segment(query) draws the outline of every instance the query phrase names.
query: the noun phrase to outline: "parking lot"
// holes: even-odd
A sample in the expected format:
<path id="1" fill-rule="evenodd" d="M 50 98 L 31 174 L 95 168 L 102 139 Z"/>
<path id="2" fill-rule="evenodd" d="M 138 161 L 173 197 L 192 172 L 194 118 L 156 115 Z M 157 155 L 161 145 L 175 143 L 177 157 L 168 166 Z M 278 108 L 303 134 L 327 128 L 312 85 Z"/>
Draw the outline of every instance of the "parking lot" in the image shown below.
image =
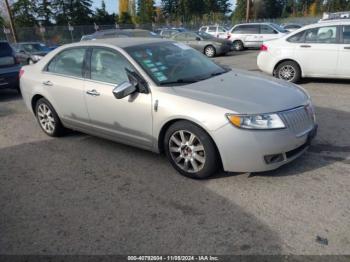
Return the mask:
<path id="1" fill-rule="evenodd" d="M 320 132 L 307 153 L 292 163 L 273 172 L 250 174 L 222 173 L 211 179 L 200 181 L 182 177 L 172 168 L 165 157 L 102 139 L 78 133 L 74 133 L 62 138 L 50 138 L 43 133 L 34 118 L 24 106 L 20 96 L 13 91 L 0 91 L 0 254 L 308 254 L 350 254 L 350 81 L 305 79 L 302 85 L 310 93 L 316 109 Z M 221 64 L 248 70 L 260 75 L 256 65 L 257 51 L 247 51 L 216 58 Z"/>

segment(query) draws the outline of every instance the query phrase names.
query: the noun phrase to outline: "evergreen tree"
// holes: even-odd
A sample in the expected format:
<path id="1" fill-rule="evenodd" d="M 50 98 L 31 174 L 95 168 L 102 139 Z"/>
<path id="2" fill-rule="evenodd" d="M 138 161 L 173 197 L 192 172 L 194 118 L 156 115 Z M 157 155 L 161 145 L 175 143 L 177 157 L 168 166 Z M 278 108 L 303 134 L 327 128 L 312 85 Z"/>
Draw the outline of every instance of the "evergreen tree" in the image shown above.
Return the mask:
<path id="1" fill-rule="evenodd" d="M 102 25 L 106 25 L 113 24 L 116 22 L 115 19 L 115 14 L 111 14 L 111 16 L 106 10 L 106 8 L 105 1 L 103 0 L 101 6 L 101 8 L 97 8 L 95 13 L 93 17 L 94 22 L 97 24 Z"/>
<path id="2" fill-rule="evenodd" d="M 246 14 L 247 0 L 237 0 L 236 2 L 236 6 L 232 15 L 232 20 L 235 21 L 242 21 L 246 18 Z"/>
<path id="3" fill-rule="evenodd" d="M 86 25 L 92 23 L 92 17 L 93 13 L 91 9 L 92 4 L 92 0 L 54 0 L 55 10 L 55 19 L 57 24 L 62 25 L 67 25 L 69 21 L 69 23 L 73 25 Z"/>
<path id="4" fill-rule="evenodd" d="M 154 22 L 155 10 L 154 0 L 138 0 L 137 9 L 138 20 L 140 24 L 148 24 Z"/>
<path id="5" fill-rule="evenodd" d="M 50 0 L 41 0 L 37 2 L 36 12 L 37 14 L 37 19 L 39 19 L 42 23 L 43 27 L 44 26 L 52 25 L 53 12 L 52 11 L 52 4 Z"/>
<path id="6" fill-rule="evenodd" d="M 16 27 L 31 27 L 35 25 L 37 25 L 36 18 L 36 1 L 32 0 L 17 0 L 11 7 L 14 20 Z"/>

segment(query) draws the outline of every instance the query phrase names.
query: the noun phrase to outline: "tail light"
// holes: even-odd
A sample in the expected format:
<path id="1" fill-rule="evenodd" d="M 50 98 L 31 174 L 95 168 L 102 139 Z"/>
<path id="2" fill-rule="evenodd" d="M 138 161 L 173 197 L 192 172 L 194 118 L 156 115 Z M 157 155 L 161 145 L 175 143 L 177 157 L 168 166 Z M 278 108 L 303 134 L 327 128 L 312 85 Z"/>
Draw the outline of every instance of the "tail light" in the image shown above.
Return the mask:
<path id="1" fill-rule="evenodd" d="M 18 57 L 16 56 L 14 57 L 15 63 L 16 64 L 20 64 L 20 61 Z"/>
<path id="2" fill-rule="evenodd" d="M 266 51 L 264 52 L 268 51 L 268 46 L 267 46 L 263 44 L 262 46 L 261 44 L 260 51 Z"/>
<path id="3" fill-rule="evenodd" d="M 19 78 L 21 78 L 24 74 L 25 70 L 24 72 L 24 69 L 21 68 L 19 72 Z"/>

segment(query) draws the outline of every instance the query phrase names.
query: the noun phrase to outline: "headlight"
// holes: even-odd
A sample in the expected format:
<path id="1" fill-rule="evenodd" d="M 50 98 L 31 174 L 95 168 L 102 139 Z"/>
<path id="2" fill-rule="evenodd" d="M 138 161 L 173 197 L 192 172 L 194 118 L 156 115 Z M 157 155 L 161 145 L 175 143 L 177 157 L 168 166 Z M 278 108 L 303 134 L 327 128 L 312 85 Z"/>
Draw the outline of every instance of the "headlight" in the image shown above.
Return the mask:
<path id="1" fill-rule="evenodd" d="M 228 114 L 226 115 L 231 124 L 232 124 L 237 127 L 245 129 L 257 129 L 261 130 L 272 129 L 281 129 L 286 127 L 284 123 L 278 114 L 274 113 L 272 114 L 268 114 L 246 115 L 242 115 Z"/>
<path id="2" fill-rule="evenodd" d="M 42 57 L 42 56 L 37 55 L 33 55 L 32 58 L 34 61 L 38 61 L 43 58 Z"/>

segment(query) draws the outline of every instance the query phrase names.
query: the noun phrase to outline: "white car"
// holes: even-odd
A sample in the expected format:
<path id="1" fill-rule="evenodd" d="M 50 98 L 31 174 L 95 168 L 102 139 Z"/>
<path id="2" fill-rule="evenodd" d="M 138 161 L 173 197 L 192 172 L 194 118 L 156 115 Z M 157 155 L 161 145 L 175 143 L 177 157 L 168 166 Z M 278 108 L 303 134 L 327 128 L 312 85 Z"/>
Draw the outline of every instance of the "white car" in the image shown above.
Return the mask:
<path id="1" fill-rule="evenodd" d="M 201 32 L 205 32 L 217 38 L 225 39 L 229 39 L 230 37 L 229 30 L 228 30 L 222 26 L 203 26 L 198 30 Z"/>
<path id="2" fill-rule="evenodd" d="M 247 23 L 245 24 L 239 24 L 234 26 L 230 31 L 230 39 L 233 44 L 233 49 L 237 51 L 241 51 L 247 48 L 259 48 L 262 44 L 265 41 L 280 38 L 284 36 L 290 32 L 276 24 L 270 23 Z"/>
<path id="3" fill-rule="evenodd" d="M 304 27 L 294 32 L 289 35 L 277 40 L 265 42 L 261 48 L 261 52 L 258 56 L 257 63 L 260 70 L 281 79 L 291 82 L 298 82 L 301 78 L 306 77 L 339 78 L 350 79 L 350 20 L 341 21 L 322 22 Z"/>

